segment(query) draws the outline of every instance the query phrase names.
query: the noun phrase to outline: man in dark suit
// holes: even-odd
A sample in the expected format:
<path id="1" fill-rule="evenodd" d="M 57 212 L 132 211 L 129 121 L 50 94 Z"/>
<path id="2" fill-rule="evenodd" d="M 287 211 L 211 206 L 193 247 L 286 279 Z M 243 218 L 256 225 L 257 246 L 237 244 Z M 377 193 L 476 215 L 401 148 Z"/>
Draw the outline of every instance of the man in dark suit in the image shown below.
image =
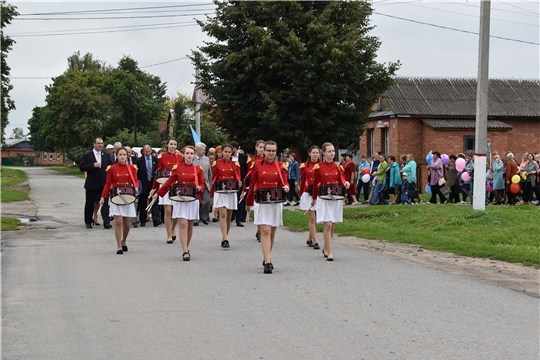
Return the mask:
<path id="1" fill-rule="evenodd" d="M 86 198 L 84 212 L 84 219 L 86 224 L 86 228 L 92 228 L 94 204 L 101 196 L 106 180 L 106 170 L 108 166 L 112 164 L 109 154 L 103 150 L 103 139 L 98 137 L 93 142 L 94 149 L 84 154 L 79 167 L 81 172 L 86 172 L 87 174 L 84 187 L 86 191 Z M 109 208 L 107 200 L 103 205 L 101 213 L 105 229 L 111 228 L 109 216 Z"/>
<path id="2" fill-rule="evenodd" d="M 141 227 L 146 226 L 147 218 L 147 211 L 145 210 L 148 204 L 148 197 L 150 194 L 152 189 L 152 185 L 154 181 L 155 172 L 157 168 L 157 158 L 151 155 L 152 149 L 149 145 L 145 145 L 142 149 L 142 155 L 135 161 L 138 168 L 137 173 L 137 178 L 142 182 L 142 192 L 139 196 L 138 208 L 140 225 Z M 159 207 L 156 201 L 152 207 L 151 212 L 154 226 L 157 226 L 161 223 L 160 218 Z"/>
<path id="3" fill-rule="evenodd" d="M 231 145 L 233 149 L 232 160 L 234 161 L 238 161 L 240 165 L 240 169 L 241 179 L 243 183 L 248 171 L 248 156 L 245 154 L 239 151 L 239 146 L 236 141 L 232 141 Z M 236 225 L 239 227 L 243 227 L 243 221 L 244 223 L 246 218 L 245 197 L 239 204 L 237 210 L 233 211 L 232 219 L 236 221 Z M 242 190 L 238 191 L 238 199 L 241 196 Z"/>

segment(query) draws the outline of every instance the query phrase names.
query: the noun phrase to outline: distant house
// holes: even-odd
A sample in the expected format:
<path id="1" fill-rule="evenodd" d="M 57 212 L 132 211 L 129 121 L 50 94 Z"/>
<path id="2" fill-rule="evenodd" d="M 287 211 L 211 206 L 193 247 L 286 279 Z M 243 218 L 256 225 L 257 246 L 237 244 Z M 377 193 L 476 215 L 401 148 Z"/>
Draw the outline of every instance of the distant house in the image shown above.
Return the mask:
<path id="1" fill-rule="evenodd" d="M 381 150 L 387 155 L 393 155 L 398 159 L 403 154 L 412 154 L 414 159 L 419 163 L 421 185 L 425 185 L 427 178 L 426 163 L 425 158 L 430 150 L 448 154 L 456 154 L 475 149 L 475 127 L 477 79 L 405 78 L 397 78 L 395 83 L 372 108 L 372 112 L 367 121 L 366 131 L 360 138 L 360 152 L 370 156 Z M 488 118 L 487 141 L 492 143 L 492 150 L 502 155 L 509 151 L 515 153 L 518 162 L 525 151 L 540 152 L 540 80 L 510 80 L 492 79 L 489 83 Z"/>
<path id="2" fill-rule="evenodd" d="M 26 138 L 22 139 L 5 139 L 6 147 L 1 151 L 2 165 L 12 165 L 11 156 L 19 154 L 25 157 L 29 155 L 34 155 L 34 163 L 37 165 L 72 165 L 73 161 L 68 159 L 67 154 L 61 151 L 34 151 L 34 147 L 30 139 Z"/>

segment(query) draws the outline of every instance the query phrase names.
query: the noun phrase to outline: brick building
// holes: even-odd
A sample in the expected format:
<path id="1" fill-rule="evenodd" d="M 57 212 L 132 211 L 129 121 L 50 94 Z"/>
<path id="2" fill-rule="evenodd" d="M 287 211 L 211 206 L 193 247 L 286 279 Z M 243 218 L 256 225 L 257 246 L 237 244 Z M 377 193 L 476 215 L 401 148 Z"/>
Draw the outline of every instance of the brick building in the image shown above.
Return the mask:
<path id="1" fill-rule="evenodd" d="M 403 154 L 412 154 L 419 165 L 419 178 L 421 189 L 426 184 L 427 174 L 425 157 L 431 150 L 450 155 L 475 149 L 475 127 L 477 79 L 407 78 L 397 78 L 395 83 L 372 108 L 372 112 L 367 121 L 365 133 L 360 138 L 360 152 L 369 156 L 379 151 L 397 158 Z M 489 83 L 488 124 L 487 141 L 492 143 L 492 150 L 501 154 L 511 150 L 519 161 L 525 151 L 540 152 L 540 80 L 508 80 L 492 79 Z"/>

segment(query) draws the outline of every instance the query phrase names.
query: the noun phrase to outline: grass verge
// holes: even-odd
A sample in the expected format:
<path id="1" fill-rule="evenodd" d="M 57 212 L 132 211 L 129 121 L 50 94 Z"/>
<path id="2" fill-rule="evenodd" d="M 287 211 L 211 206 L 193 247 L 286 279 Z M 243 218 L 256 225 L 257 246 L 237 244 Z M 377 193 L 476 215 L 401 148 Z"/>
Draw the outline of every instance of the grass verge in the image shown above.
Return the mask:
<path id="1" fill-rule="evenodd" d="M 539 208 L 531 206 L 488 206 L 485 211 L 475 211 L 469 206 L 443 205 L 420 205 L 416 206 L 386 205 L 344 209 L 344 222 L 336 224 L 335 235 L 351 236 L 395 242 L 416 244 L 427 249 L 449 252 L 464 256 L 495 259 L 513 263 L 519 263 L 540 268 L 540 237 L 538 233 Z M 284 211 L 284 225 L 292 229 L 307 231 L 307 216 L 303 215 L 303 211 Z M 317 231 L 322 233 L 322 225 L 318 225 Z"/>
<path id="2" fill-rule="evenodd" d="M 1 173 L 1 190 L 0 201 L 5 202 L 29 200 L 27 191 L 18 189 L 13 189 L 11 188 L 27 181 L 27 176 L 23 171 L 15 169 L 9 169 L 2 166 Z"/>
<path id="3" fill-rule="evenodd" d="M 23 225 L 21 221 L 17 219 L 4 217 L 0 217 L 0 222 L 1 230 L 3 231 L 7 231 L 18 230 L 18 227 Z"/>
<path id="4" fill-rule="evenodd" d="M 76 176 L 80 178 L 84 178 L 84 173 L 80 171 L 78 166 L 76 165 L 71 165 L 69 166 L 58 166 L 50 167 L 46 168 L 49 169 L 57 171 Z"/>

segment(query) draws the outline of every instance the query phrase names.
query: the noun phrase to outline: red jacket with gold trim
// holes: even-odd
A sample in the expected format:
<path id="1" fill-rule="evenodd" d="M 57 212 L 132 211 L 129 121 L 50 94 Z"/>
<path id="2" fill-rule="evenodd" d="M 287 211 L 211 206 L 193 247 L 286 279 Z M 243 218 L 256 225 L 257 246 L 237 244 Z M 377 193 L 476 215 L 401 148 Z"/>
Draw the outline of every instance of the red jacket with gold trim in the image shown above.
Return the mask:
<path id="1" fill-rule="evenodd" d="M 169 187 L 175 184 L 183 184 L 193 186 L 195 187 L 198 186 L 202 189 L 204 189 L 205 183 L 204 175 L 202 166 L 198 166 L 193 164 L 186 164 L 185 162 L 181 162 L 176 168 L 173 172 L 170 178 L 161 186 L 157 192 L 158 196 L 162 197 L 166 194 L 169 189 Z M 200 199 L 201 193 L 200 190 L 197 195 L 197 198 Z"/>
<path id="2" fill-rule="evenodd" d="M 308 192 L 308 186 L 313 185 L 313 184 L 315 177 L 314 167 L 319 163 L 317 162 L 313 162 L 309 160 L 309 161 L 305 162 L 300 165 L 300 172 L 301 176 L 300 189 L 300 194 L 301 196 L 304 192 Z"/>
<path id="3" fill-rule="evenodd" d="M 346 180 L 345 180 L 343 167 L 332 162 L 323 161 L 314 167 L 315 176 L 313 186 L 312 198 L 316 201 L 318 194 L 318 186 L 326 184 L 336 184 L 345 185 Z"/>
<path id="4" fill-rule="evenodd" d="M 229 160 L 221 159 L 216 161 L 212 165 L 212 181 L 211 196 L 215 195 L 214 194 L 215 188 L 215 182 L 219 180 L 235 180 L 241 183 L 240 167 L 240 163 Z"/>
<path id="5" fill-rule="evenodd" d="M 162 169 L 168 169 L 175 170 L 178 165 L 183 162 L 183 154 L 172 154 L 168 151 L 161 154 L 161 156 L 158 160 L 156 171 Z M 159 189 L 159 184 L 155 176 L 153 184 L 152 189 Z"/>
<path id="6" fill-rule="evenodd" d="M 107 168 L 106 183 L 102 192 L 101 197 L 107 199 L 110 189 L 116 186 L 121 185 L 129 185 L 135 187 L 138 191 L 138 185 L 137 170 L 134 165 L 126 164 L 115 163 Z"/>
<path id="7" fill-rule="evenodd" d="M 286 162 L 282 163 L 275 161 L 269 162 L 265 159 L 254 162 L 250 170 L 251 174 L 251 183 L 246 200 L 246 206 L 253 206 L 254 202 L 254 191 L 263 188 L 281 188 L 288 187 L 287 164 Z"/>

